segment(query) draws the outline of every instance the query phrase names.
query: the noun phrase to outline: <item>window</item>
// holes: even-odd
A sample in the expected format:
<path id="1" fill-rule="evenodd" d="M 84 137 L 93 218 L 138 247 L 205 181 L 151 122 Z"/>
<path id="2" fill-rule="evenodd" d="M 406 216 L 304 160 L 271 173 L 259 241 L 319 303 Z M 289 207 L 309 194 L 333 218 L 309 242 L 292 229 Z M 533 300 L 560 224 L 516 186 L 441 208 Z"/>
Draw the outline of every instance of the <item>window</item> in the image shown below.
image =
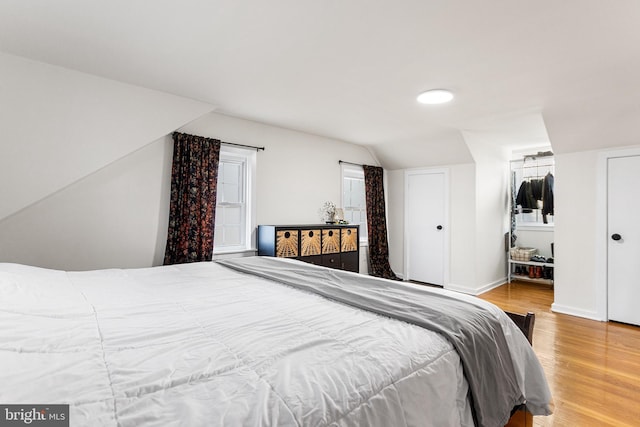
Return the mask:
<path id="1" fill-rule="evenodd" d="M 250 250 L 254 247 L 252 232 L 255 228 L 255 185 L 254 181 L 255 173 L 256 154 L 255 150 L 237 148 L 221 145 L 217 184 L 217 197 L 214 240 L 214 253 L 231 252 L 246 250 Z"/>
<path id="2" fill-rule="evenodd" d="M 356 224 L 360 226 L 360 242 L 365 244 L 368 240 L 367 226 L 366 205 L 365 196 L 364 173 L 361 167 L 342 164 L 342 204 L 344 212 L 344 219 L 351 224 Z"/>

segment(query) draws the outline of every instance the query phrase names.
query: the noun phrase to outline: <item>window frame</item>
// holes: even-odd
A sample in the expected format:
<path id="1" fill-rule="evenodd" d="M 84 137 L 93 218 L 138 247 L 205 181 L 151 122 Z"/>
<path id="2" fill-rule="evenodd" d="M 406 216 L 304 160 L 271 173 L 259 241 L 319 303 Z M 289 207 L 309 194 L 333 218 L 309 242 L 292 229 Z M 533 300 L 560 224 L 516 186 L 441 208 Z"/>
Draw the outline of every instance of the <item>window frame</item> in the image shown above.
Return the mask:
<path id="1" fill-rule="evenodd" d="M 244 201 L 239 204 L 244 206 L 243 210 L 241 225 L 241 245 L 216 246 L 215 239 L 219 232 L 214 221 L 214 247 L 213 251 L 214 255 L 232 253 L 256 251 L 255 239 L 256 219 L 256 169 L 257 151 L 253 149 L 225 145 L 223 144 L 220 149 L 219 165 L 224 162 L 231 163 L 242 163 L 242 169 L 241 198 Z M 216 218 L 221 210 L 217 209 L 222 206 L 238 205 L 238 203 L 230 203 L 221 201 L 220 194 L 218 194 L 216 204 Z M 220 166 L 218 170 L 218 176 L 220 173 Z M 221 187 L 218 185 L 217 190 Z"/>
<path id="2" fill-rule="evenodd" d="M 363 183 L 363 192 L 364 190 L 364 169 L 360 166 L 342 163 L 341 166 L 341 205 L 346 214 L 345 191 L 345 178 L 356 179 L 362 179 Z M 363 196 L 365 203 L 363 210 L 364 212 L 365 219 L 364 223 L 358 223 L 360 226 L 359 238 L 360 242 L 359 241 L 360 246 L 368 246 L 368 233 L 366 215 L 366 192 Z"/>

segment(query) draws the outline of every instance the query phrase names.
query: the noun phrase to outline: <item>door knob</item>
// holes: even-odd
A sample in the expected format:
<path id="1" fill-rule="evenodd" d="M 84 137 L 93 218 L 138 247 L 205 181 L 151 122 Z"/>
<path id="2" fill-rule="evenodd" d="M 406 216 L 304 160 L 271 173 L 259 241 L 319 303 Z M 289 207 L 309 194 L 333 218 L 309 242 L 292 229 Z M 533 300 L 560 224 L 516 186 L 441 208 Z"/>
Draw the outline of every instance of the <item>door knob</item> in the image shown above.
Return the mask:
<path id="1" fill-rule="evenodd" d="M 616 233 L 611 236 L 611 237 L 614 241 L 618 241 L 622 239 L 622 236 L 619 234 Z"/>
<path id="2" fill-rule="evenodd" d="M 436 228 L 438 229 L 436 230 L 442 230 L 443 228 L 443 226 L 442 225 L 438 225 Z"/>

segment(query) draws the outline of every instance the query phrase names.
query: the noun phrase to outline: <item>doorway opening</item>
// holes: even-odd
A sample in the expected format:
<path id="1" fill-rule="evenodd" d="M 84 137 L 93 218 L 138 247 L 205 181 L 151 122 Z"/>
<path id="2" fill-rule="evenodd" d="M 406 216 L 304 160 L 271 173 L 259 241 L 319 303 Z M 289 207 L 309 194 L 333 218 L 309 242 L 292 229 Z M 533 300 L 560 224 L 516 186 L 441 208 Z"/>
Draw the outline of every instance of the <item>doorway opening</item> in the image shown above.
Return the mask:
<path id="1" fill-rule="evenodd" d="M 509 248 L 507 256 L 507 272 L 508 282 L 521 281 L 534 283 L 553 288 L 555 273 L 554 228 L 554 207 L 555 163 L 552 151 L 548 150 L 519 156 L 510 162 L 510 229 L 506 242 Z"/>

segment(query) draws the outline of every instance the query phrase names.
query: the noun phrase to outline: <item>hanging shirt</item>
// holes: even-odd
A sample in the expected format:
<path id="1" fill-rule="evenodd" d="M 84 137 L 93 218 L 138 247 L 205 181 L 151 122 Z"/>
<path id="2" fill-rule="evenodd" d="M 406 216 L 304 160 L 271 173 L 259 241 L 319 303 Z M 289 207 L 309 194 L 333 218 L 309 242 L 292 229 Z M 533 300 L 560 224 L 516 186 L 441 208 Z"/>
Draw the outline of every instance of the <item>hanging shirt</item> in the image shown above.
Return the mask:
<path id="1" fill-rule="evenodd" d="M 544 177 L 543 182 L 542 195 L 543 205 L 542 209 L 543 221 L 546 225 L 547 221 L 547 215 L 554 215 L 554 177 L 550 172 Z"/>
<path id="2" fill-rule="evenodd" d="M 532 210 L 537 208 L 537 204 L 535 199 L 533 195 L 533 191 L 532 187 L 531 182 L 527 180 L 522 182 L 517 195 L 516 199 L 516 203 L 522 207 L 522 213 L 528 213 L 532 212 Z"/>

